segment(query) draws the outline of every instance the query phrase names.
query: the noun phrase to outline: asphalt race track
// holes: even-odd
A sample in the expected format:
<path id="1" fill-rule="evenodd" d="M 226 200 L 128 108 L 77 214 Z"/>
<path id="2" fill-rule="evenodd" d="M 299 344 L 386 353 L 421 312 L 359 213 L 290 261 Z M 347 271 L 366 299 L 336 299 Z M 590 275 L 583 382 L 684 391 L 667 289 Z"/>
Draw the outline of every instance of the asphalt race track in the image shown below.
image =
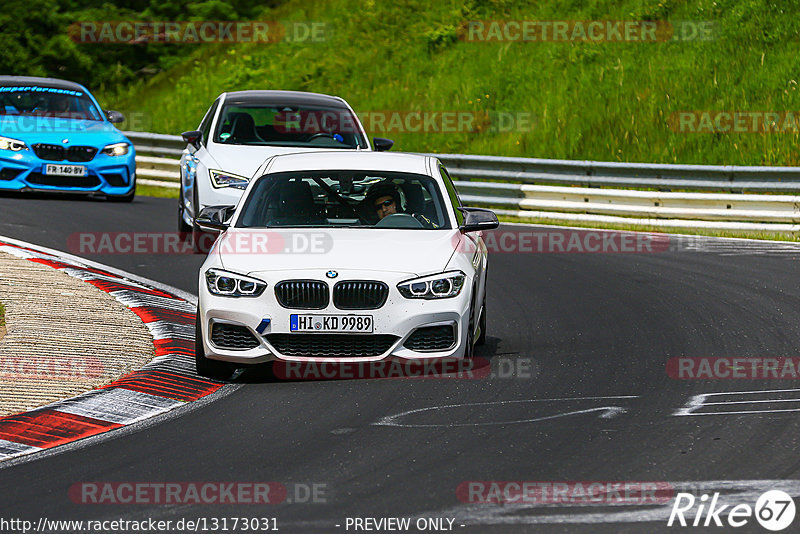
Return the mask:
<path id="1" fill-rule="evenodd" d="M 667 528 L 671 504 L 552 504 L 479 504 L 460 501 L 456 488 L 467 481 L 650 481 L 697 494 L 719 492 L 752 506 L 759 494 L 775 488 L 800 496 L 800 416 L 799 393 L 797 380 L 677 380 L 667 375 L 667 360 L 682 357 L 797 358 L 800 341 L 800 248 L 709 240 L 692 251 L 683 246 L 656 253 L 559 254 L 495 253 L 490 257 L 488 341 L 476 354 L 491 361 L 495 376 L 483 379 L 277 381 L 253 370 L 240 376 L 241 387 L 228 396 L 158 424 L 0 470 L 0 517 L 31 519 L 161 519 L 243 517 L 275 517 L 282 532 L 346 532 L 346 518 L 419 517 L 454 518 L 453 531 L 542 533 L 765 532 L 753 519 L 743 528 Z M 131 205 L 95 201 L 0 197 L 0 234 L 68 252 L 69 236 L 82 232 L 172 232 L 176 227 L 175 200 L 138 197 Z M 274 505 L 140 504 L 81 504 L 70 498 L 69 488 L 81 482 L 208 482 L 278 482 L 290 489 L 286 502 Z M 203 258 L 195 255 L 119 255 L 87 255 L 86 257 L 196 294 L 197 273 Z M 306 502 L 304 488 L 317 484 L 317 502 Z M 765 392 L 695 398 L 704 393 Z"/>

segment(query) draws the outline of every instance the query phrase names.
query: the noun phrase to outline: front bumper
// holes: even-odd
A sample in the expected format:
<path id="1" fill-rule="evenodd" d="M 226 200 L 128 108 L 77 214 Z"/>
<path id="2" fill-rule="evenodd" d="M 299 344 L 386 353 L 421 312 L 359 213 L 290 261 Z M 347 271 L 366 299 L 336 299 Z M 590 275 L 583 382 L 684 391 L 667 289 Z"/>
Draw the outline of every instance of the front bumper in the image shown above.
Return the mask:
<path id="1" fill-rule="evenodd" d="M 28 191 L 81 193 L 120 196 L 128 194 L 135 186 L 135 155 L 132 149 L 127 155 L 114 157 L 99 153 L 89 162 L 53 161 L 40 159 L 30 150 L 16 152 L 0 150 L 0 191 Z M 82 165 L 86 167 L 86 176 L 53 176 L 45 174 L 46 164 Z"/>
<path id="2" fill-rule="evenodd" d="M 202 277 L 199 294 L 199 311 L 202 328 L 202 337 L 206 358 L 242 364 L 255 364 L 277 360 L 299 362 L 358 362 L 377 361 L 391 358 L 414 359 L 463 358 L 468 328 L 471 296 L 471 280 L 467 280 L 460 294 L 456 297 L 437 300 L 405 299 L 397 290 L 396 284 L 410 277 L 406 274 L 398 275 L 395 280 L 382 279 L 389 287 L 389 296 L 382 308 L 371 310 L 340 310 L 331 303 L 325 308 L 317 310 L 284 309 L 278 302 L 274 291 L 275 283 L 284 279 L 302 278 L 302 275 L 285 273 L 274 280 L 265 280 L 269 286 L 259 298 L 235 298 L 216 296 L 209 292 Z M 349 357 L 299 356 L 282 353 L 270 339 L 272 334 L 284 334 L 290 336 L 393 336 L 393 341 L 378 355 Z M 372 334 L 324 334 L 291 332 L 290 325 L 290 314 L 319 315 L 372 315 L 374 325 Z M 418 328 L 451 325 L 453 329 L 453 344 L 443 351 L 412 350 L 405 344 Z M 212 327 L 216 322 L 246 328 L 259 345 L 250 349 L 231 350 L 215 345 L 211 338 Z M 376 280 L 375 273 L 343 273 L 338 280 Z M 283 340 L 294 339 L 282 336 Z"/>

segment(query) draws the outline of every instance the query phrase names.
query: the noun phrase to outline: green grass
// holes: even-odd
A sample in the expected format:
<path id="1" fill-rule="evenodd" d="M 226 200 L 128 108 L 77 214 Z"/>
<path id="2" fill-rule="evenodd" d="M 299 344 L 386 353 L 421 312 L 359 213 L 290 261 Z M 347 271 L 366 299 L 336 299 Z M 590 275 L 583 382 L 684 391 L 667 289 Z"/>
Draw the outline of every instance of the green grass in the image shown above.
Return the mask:
<path id="1" fill-rule="evenodd" d="M 171 198 L 178 199 L 179 193 L 178 189 L 153 186 L 137 184 L 136 189 L 136 195 L 138 196 L 162 198 Z"/>
<path id="2" fill-rule="evenodd" d="M 534 3 L 500 0 L 424 2 L 417 0 L 394 2 L 322 0 L 314 3 L 291 0 L 260 18 L 326 22 L 330 38 L 322 42 L 265 44 L 203 45 L 188 59 L 159 75 L 101 95 L 105 105 L 136 114 L 133 128 L 173 134 L 196 127 L 210 103 L 223 91 L 260 88 L 302 90 L 336 94 L 346 98 L 357 111 L 505 111 L 530 113 L 535 126 L 530 132 L 422 133 L 368 132 L 395 139 L 397 150 L 466 153 L 532 157 L 642 162 L 774 165 L 800 164 L 800 133 L 684 134 L 670 129 L 670 114 L 684 110 L 743 111 L 800 110 L 798 87 L 800 27 L 795 21 L 800 1 L 732 0 L 596 0 L 592 2 L 545 0 Z M 459 40 L 459 27 L 464 21 L 502 19 L 551 20 L 629 20 L 714 21 L 713 40 L 645 43 L 516 42 L 480 43 Z"/>
<path id="3" fill-rule="evenodd" d="M 682 110 L 763 111 L 800 110 L 798 87 L 800 29 L 794 21 L 800 1 L 732 0 L 595 0 L 591 2 L 544 0 L 534 3 L 511 0 L 447 0 L 431 4 L 420 0 L 394 2 L 321 0 L 313 3 L 290 0 L 275 9 L 267 9 L 261 20 L 324 21 L 330 37 L 324 41 L 269 44 L 205 45 L 167 71 L 100 95 L 105 106 L 126 111 L 132 119 L 124 128 L 175 134 L 196 127 L 212 100 L 222 92 L 246 89 L 288 89 L 336 94 L 346 98 L 357 111 L 501 111 L 530 113 L 534 126 L 530 131 L 510 132 L 401 133 L 370 130 L 370 135 L 394 138 L 397 151 L 449 152 L 529 157 L 641 162 L 755 165 L 800 165 L 800 133 L 683 134 L 672 130 L 669 117 Z M 466 20 L 605 20 L 712 21 L 714 26 L 712 40 L 629 43 L 533 42 L 477 43 L 459 40 L 459 29 Z M 722 236 L 797 240 L 797 236 L 598 224 L 575 224 L 579 226 Z M 177 190 L 139 186 L 138 195 L 176 198 Z M 541 219 L 534 222 L 564 225 L 563 221 Z"/>

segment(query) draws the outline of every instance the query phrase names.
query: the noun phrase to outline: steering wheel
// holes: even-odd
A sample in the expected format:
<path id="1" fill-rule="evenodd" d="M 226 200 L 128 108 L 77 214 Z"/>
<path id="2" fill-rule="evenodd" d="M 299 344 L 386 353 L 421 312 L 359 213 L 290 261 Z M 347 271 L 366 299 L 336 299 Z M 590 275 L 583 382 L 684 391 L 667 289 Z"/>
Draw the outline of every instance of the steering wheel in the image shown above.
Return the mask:
<path id="1" fill-rule="evenodd" d="M 421 222 L 411 215 L 395 213 L 387 216 L 382 219 L 375 224 L 375 227 L 396 228 L 424 228 Z"/>
<path id="2" fill-rule="evenodd" d="M 312 140 L 318 137 L 324 136 L 328 137 L 332 139 L 335 139 L 333 134 L 326 132 L 320 132 L 310 136 L 307 140 L 307 142 Z"/>

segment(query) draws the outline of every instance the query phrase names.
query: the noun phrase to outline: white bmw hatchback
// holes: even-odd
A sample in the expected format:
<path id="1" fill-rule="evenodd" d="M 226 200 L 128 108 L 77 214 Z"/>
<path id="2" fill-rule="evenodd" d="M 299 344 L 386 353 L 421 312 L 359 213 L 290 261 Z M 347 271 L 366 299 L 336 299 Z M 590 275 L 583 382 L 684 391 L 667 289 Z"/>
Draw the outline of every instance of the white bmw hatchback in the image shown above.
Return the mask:
<path id="1" fill-rule="evenodd" d="M 267 90 L 222 93 L 210 107 L 196 131 L 183 132 L 182 137 L 187 144 L 180 161 L 181 184 L 178 207 L 178 227 L 181 232 L 192 232 L 196 216 L 203 207 L 216 205 L 237 203 L 248 183 L 260 165 L 270 156 L 289 153 L 336 150 L 351 151 L 368 151 L 373 150 L 362 125 L 348 103 L 339 97 L 307 92 Z M 374 138 L 374 151 L 384 151 L 392 147 L 392 140 Z"/>
<path id="2" fill-rule="evenodd" d="M 490 210 L 463 208 L 445 167 L 434 157 L 406 154 L 320 152 L 271 157 L 249 184 L 237 206 L 210 206 L 201 212 L 196 223 L 205 230 L 221 232 L 200 271 L 196 339 L 196 359 L 198 374 L 220 378 L 228 377 L 235 368 L 277 360 L 299 362 L 356 362 L 395 359 L 470 358 L 475 344 L 485 340 L 487 251 L 479 231 L 498 227 L 497 217 Z"/>

